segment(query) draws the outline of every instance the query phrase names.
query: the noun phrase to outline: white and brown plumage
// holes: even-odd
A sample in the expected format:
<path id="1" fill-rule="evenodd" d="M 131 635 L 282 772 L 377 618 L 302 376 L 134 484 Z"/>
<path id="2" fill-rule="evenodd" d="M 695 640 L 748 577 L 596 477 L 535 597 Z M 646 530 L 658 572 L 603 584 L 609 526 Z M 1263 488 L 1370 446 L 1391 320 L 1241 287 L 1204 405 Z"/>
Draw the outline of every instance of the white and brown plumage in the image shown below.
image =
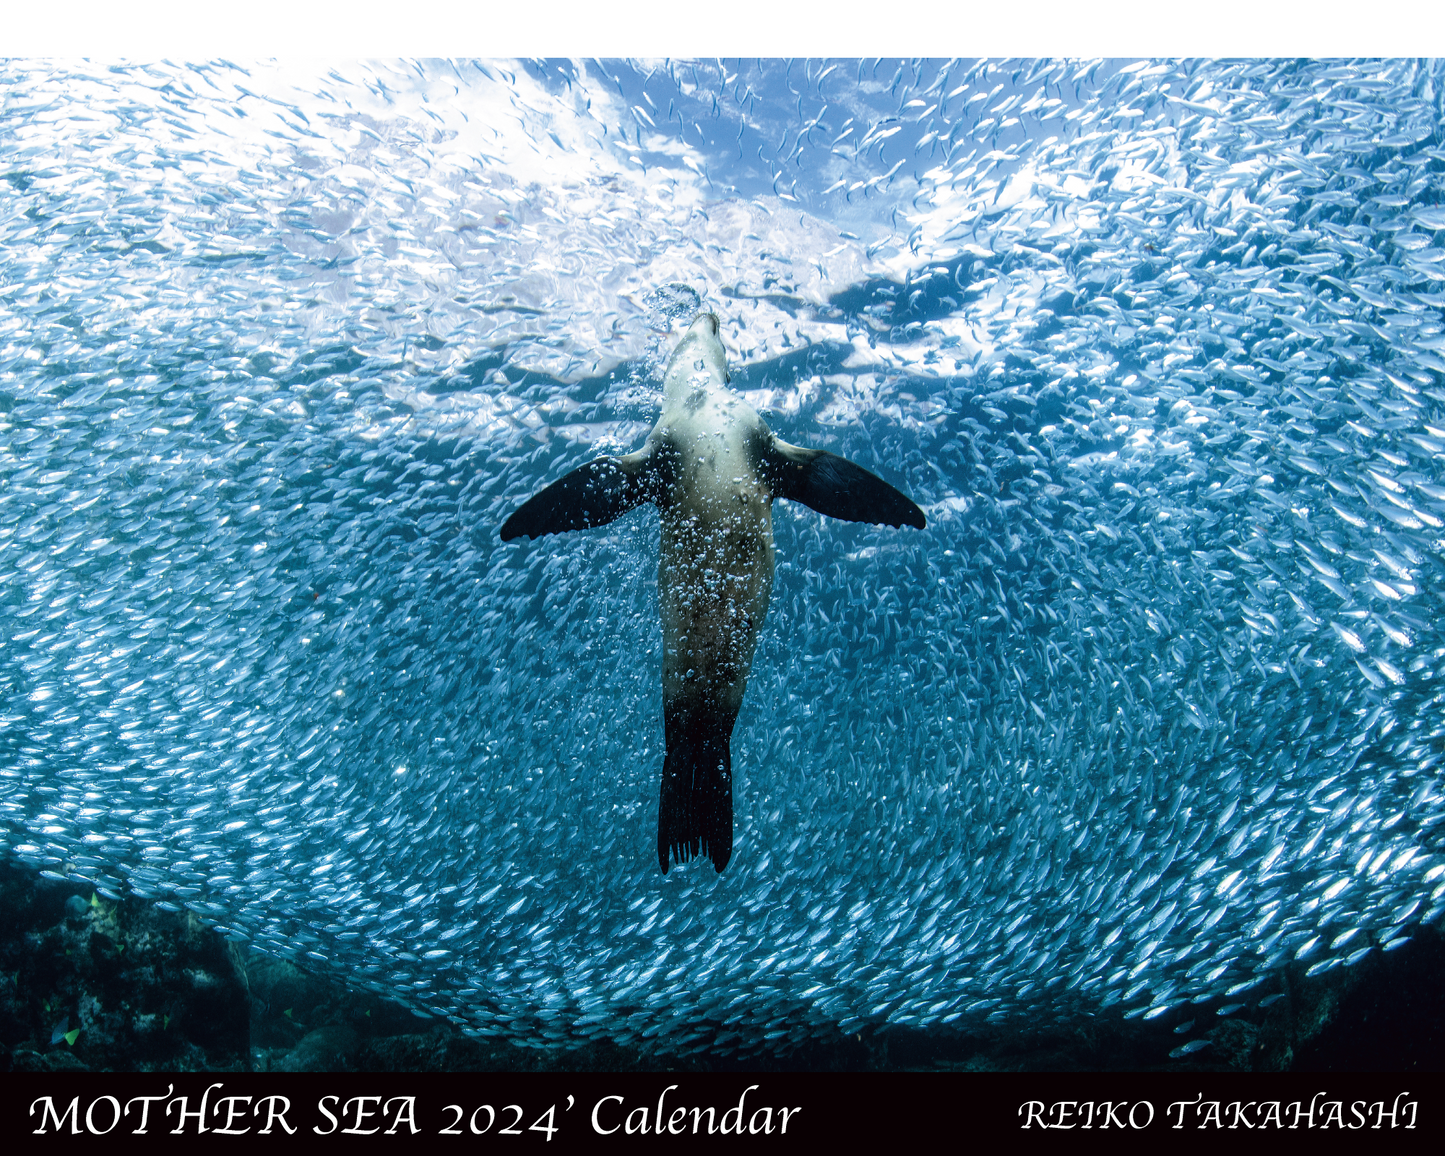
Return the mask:
<path id="1" fill-rule="evenodd" d="M 771 504 L 778 497 L 799 501 L 824 514 L 846 520 L 923 528 L 925 515 L 908 497 L 862 468 L 830 452 L 791 445 L 775 437 L 755 411 L 725 386 L 729 379 L 717 316 L 700 314 L 675 348 L 665 373 L 662 414 L 642 449 L 624 456 L 596 458 L 533 496 L 510 516 L 500 531 L 503 541 L 601 525 L 650 500 L 660 510 L 659 596 L 664 639 L 663 694 L 666 747 L 658 821 L 658 855 L 662 870 L 698 854 L 709 858 L 720 873 L 732 855 L 731 734 L 743 699 L 758 631 L 767 613 L 774 571 Z"/>

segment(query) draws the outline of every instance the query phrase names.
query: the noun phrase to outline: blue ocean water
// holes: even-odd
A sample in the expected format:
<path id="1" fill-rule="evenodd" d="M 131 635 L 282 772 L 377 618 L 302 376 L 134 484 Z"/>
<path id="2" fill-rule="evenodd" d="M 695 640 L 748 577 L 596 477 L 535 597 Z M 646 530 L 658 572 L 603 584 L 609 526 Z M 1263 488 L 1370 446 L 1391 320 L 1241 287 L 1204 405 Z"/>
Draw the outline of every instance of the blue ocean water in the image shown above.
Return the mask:
<path id="1" fill-rule="evenodd" d="M 188 908 L 236 939 L 479 1032 L 539 1045 L 590 1037 L 674 1051 L 782 1051 L 837 1027 L 1047 1022 L 1115 1006 L 1148 1018 L 1219 998 L 1246 1003 L 1275 968 L 1299 959 L 1317 974 L 1400 944 L 1443 910 L 1440 580 L 1445 559 L 1445 111 L 1435 62 L 853 61 L 106 65 L 5 62 L 0 84 L 0 844 L 42 871 Z M 657 415 L 661 364 L 696 306 L 719 313 L 736 387 L 784 439 L 840 452 L 906 490 L 929 514 L 921 534 L 832 521 L 783 501 L 774 510 L 779 575 L 733 746 L 737 842 L 726 874 L 698 861 L 660 875 L 654 841 L 662 742 L 655 513 L 649 506 L 597 531 L 502 545 L 496 528 L 527 495 L 594 455 L 636 447 Z"/>

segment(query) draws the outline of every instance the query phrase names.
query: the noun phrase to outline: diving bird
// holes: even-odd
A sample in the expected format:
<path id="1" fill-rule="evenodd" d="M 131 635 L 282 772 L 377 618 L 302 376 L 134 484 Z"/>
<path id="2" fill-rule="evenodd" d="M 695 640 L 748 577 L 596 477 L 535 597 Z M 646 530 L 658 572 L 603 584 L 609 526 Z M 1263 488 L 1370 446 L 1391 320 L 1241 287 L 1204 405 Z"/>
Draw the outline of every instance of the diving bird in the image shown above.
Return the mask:
<path id="1" fill-rule="evenodd" d="M 725 386 L 731 379 L 715 313 L 699 314 L 677 345 L 666 368 L 661 416 L 642 448 L 625 456 L 596 458 L 535 494 L 511 515 L 499 530 L 502 541 L 603 525 L 648 501 L 660 510 L 659 598 L 664 642 L 662 681 L 666 749 L 658 815 L 657 851 L 662 872 L 694 856 L 708 857 L 720 873 L 730 860 L 733 840 L 730 738 L 743 699 L 758 632 L 766 616 L 774 573 L 771 504 L 778 497 L 800 502 L 820 513 L 844 520 L 924 528 L 925 513 L 903 493 L 861 467 L 828 451 L 791 445 L 775 436 L 752 407 Z"/>

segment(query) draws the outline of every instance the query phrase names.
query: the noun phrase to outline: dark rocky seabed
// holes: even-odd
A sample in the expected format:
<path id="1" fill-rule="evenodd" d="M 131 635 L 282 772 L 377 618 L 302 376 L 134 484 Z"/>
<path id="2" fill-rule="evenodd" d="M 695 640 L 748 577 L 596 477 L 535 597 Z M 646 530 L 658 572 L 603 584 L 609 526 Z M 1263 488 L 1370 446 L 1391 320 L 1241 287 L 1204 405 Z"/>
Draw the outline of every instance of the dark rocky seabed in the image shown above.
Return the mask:
<path id="1" fill-rule="evenodd" d="M 1445 997 L 1438 980 L 1445 968 L 1445 942 L 1436 927 L 1420 926 L 1402 947 L 1307 980 L 1303 963 L 1277 970 L 1273 989 L 1282 997 L 1220 1018 L 1213 1004 L 1154 1022 L 1125 1021 L 1118 1010 L 1079 1020 L 1070 1030 L 1012 1030 L 986 1034 L 886 1027 L 815 1041 L 786 1055 L 748 1059 L 702 1054 L 676 1058 L 598 1042 L 575 1048 L 519 1047 L 505 1040 L 473 1040 L 442 1020 L 422 1020 L 399 1006 L 230 943 L 187 912 L 172 912 L 133 897 L 111 903 L 82 886 L 50 880 L 9 861 L 0 866 L 0 1063 L 6 1071 L 470 1071 L 766 1070 L 789 1071 L 1432 1071 L 1445 1065 Z M 1210 1045 L 1178 1060 L 1169 1058 L 1183 1020 L 1218 1018 L 1204 1034 Z"/>

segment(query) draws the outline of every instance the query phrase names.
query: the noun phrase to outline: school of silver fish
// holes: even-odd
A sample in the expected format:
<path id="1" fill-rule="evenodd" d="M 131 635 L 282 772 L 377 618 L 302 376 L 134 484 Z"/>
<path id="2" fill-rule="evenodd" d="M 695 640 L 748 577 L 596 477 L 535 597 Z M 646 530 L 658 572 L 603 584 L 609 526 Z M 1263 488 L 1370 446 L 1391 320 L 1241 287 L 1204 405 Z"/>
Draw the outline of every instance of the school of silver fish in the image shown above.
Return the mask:
<path id="1" fill-rule="evenodd" d="M 836 1028 L 1069 1022 L 1108 1007 L 1146 1018 L 1253 999 L 1287 962 L 1321 973 L 1397 947 L 1445 908 L 1441 591 L 1445 557 L 1445 66 L 1436 61 L 1038 61 L 361 64 L 312 73 L 299 66 L 0 63 L 0 849 L 45 873 L 189 909 L 230 937 L 478 1032 L 539 1046 L 598 1037 L 658 1051 L 785 1051 Z M 733 383 L 782 438 L 833 449 L 907 490 L 928 513 L 928 529 L 908 536 L 776 506 L 777 582 L 734 739 L 736 855 L 726 875 L 694 862 L 661 876 L 653 859 L 660 730 L 655 513 L 648 507 L 588 536 L 501 544 L 495 529 L 527 494 L 596 454 L 631 449 L 655 419 L 669 320 L 702 301 L 721 316 Z"/>

